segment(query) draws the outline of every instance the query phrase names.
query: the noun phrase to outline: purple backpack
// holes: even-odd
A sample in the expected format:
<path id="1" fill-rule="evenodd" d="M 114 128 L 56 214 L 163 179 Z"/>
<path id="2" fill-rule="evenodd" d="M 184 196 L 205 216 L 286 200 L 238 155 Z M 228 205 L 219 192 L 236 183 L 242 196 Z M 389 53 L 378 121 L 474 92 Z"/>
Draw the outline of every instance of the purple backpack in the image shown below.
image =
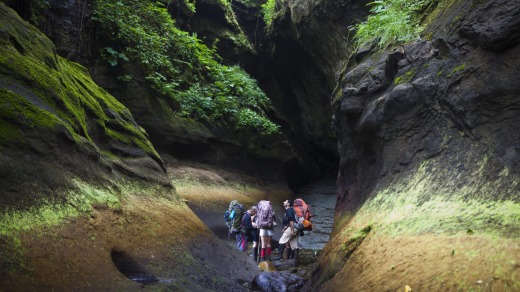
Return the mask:
<path id="1" fill-rule="evenodd" d="M 263 200 L 258 203 L 257 214 L 257 226 L 260 228 L 269 229 L 273 228 L 274 214 L 274 212 L 270 201 L 264 200 Z"/>

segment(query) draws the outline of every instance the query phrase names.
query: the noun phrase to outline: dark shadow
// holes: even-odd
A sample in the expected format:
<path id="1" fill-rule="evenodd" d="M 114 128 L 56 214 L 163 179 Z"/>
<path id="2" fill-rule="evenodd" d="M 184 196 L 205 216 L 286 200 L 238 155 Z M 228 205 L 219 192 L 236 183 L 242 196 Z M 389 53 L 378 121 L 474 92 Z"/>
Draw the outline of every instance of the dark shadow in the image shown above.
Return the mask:
<path id="1" fill-rule="evenodd" d="M 132 280 L 146 285 L 155 283 L 160 280 L 156 277 L 146 272 L 143 266 L 124 251 L 112 250 L 111 253 L 111 258 L 114 264 L 120 272 L 128 278 Z"/>

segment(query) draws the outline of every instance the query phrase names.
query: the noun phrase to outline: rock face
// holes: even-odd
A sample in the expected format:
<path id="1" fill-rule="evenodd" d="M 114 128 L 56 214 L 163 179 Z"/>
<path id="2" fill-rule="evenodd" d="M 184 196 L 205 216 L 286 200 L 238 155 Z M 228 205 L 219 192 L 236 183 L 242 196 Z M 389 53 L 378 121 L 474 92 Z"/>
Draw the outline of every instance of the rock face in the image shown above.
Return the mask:
<path id="1" fill-rule="evenodd" d="M 239 253 L 217 238 L 180 199 L 166 174 L 165 165 L 150 142 L 144 129 L 136 123 L 130 111 L 93 81 L 84 67 L 59 56 L 52 42 L 37 29 L 21 19 L 13 10 L 0 2 L 0 287 L 11 291 L 32 290 L 60 290 L 130 291 L 142 289 L 142 283 L 153 285 L 156 290 L 180 290 L 185 291 L 224 290 L 245 291 L 244 283 L 250 283 L 256 274 L 256 264 L 244 253 Z M 237 265 L 222 269 L 222 262 L 232 262 Z"/>
<path id="2" fill-rule="evenodd" d="M 334 126 L 338 138 L 341 159 L 338 180 L 338 199 L 336 207 L 336 235 L 326 247 L 320 266 L 315 272 L 312 287 L 326 291 L 345 283 L 344 290 L 397 290 L 407 284 L 420 290 L 438 290 L 444 287 L 478 287 L 477 278 L 493 278 L 487 284 L 499 290 L 503 287 L 519 287 L 518 278 L 509 276 L 515 269 L 508 260 L 497 255 L 518 244 L 520 236 L 520 163 L 519 149 L 520 133 L 516 130 L 520 124 L 520 51 L 519 24 L 520 4 L 490 0 L 477 2 L 473 1 L 441 2 L 425 18 L 426 28 L 424 35 L 430 39 L 396 47 L 364 57 L 350 67 L 342 80 L 342 95 L 334 101 Z M 424 260 L 433 268 L 448 265 L 458 273 L 454 275 L 420 268 Z M 438 257 L 442 250 L 451 250 L 452 257 Z M 489 235 L 497 236 L 500 242 L 496 248 Z M 471 258 L 470 253 L 479 253 L 478 262 Z M 511 257 L 518 261 L 520 254 L 516 250 Z M 438 278 L 445 286 L 429 279 Z"/>
<path id="3" fill-rule="evenodd" d="M 91 3 L 87 1 L 49 1 L 49 6 L 38 10 L 39 16 L 43 19 L 38 26 L 56 43 L 59 53 L 86 66 L 96 83 L 108 91 L 133 112 L 137 123 L 147 130 L 150 139 L 159 152 L 168 154 L 176 158 L 191 160 L 234 168 L 255 176 L 276 181 L 296 181 L 300 175 L 311 177 L 319 175 L 319 167 L 316 161 L 308 157 L 306 150 L 298 143 L 298 139 L 291 140 L 288 136 L 292 129 L 284 129 L 279 135 L 263 136 L 253 131 L 237 131 L 216 123 L 209 124 L 191 119 L 178 117 L 173 114 L 179 108 L 168 99 L 160 96 L 148 86 L 141 68 L 132 64 L 126 64 L 124 69 L 134 77 L 132 82 L 124 83 L 118 80 L 114 71 L 100 56 L 100 48 L 106 45 L 107 40 L 96 35 L 91 21 L 92 11 Z M 216 1 L 196 1 L 196 13 L 191 12 L 186 1 L 181 1 L 168 7 L 171 15 L 175 17 L 180 27 L 196 33 L 210 45 L 218 38 L 218 51 L 226 63 L 250 63 L 255 52 L 236 20 L 235 15 L 229 4 Z M 11 6 L 30 18 L 32 7 L 12 1 Z M 277 110 L 273 109 L 271 115 L 276 120 L 280 119 Z"/>
<path id="4" fill-rule="evenodd" d="M 520 91 L 518 64 L 519 23 L 515 18 L 520 8 L 496 1 L 489 1 L 473 6 L 469 3 L 454 5 L 445 11 L 442 17 L 430 24 L 425 33 L 432 37 L 432 41 L 423 41 L 398 47 L 389 52 L 371 56 L 357 65 L 346 74 L 343 84 L 343 95 L 335 101 L 334 125 L 341 144 L 340 185 L 338 212 L 353 211 L 360 207 L 371 194 L 405 175 L 417 173 L 418 167 L 436 170 L 433 187 L 450 189 L 453 185 L 479 187 L 463 197 L 498 200 L 518 200 L 519 186 L 514 182 L 517 177 L 519 168 L 518 144 L 520 136 L 514 129 L 520 121 L 517 117 Z M 448 32 L 438 30 L 456 15 L 460 15 Z M 481 21 L 490 14 L 498 16 L 492 21 Z M 487 191 L 482 190 L 483 186 L 493 186 Z"/>
<path id="5" fill-rule="evenodd" d="M 148 139 L 146 132 L 135 121 L 129 110 L 93 82 L 85 68 L 59 57 L 52 42 L 39 32 L 18 17 L 14 11 L 1 4 L 2 22 L 0 71 L 1 113 L 1 152 L 0 156 L 2 193 L 0 205 L 23 207 L 31 206 L 33 200 L 41 200 L 58 189 L 73 186 L 72 179 L 99 181 L 101 185 L 108 183 L 107 176 L 133 177 L 169 186 L 163 162 Z M 40 193 L 42 197 L 26 195 Z"/>
<path id="6" fill-rule="evenodd" d="M 229 166 L 266 178 L 277 180 L 289 180 L 290 185 L 295 186 L 311 178 L 315 178 L 328 171 L 335 171 L 338 159 L 335 140 L 330 127 L 330 95 L 334 89 L 338 68 L 345 65 L 349 51 L 346 41 L 348 34 L 348 25 L 366 12 L 365 7 L 354 2 L 355 9 L 344 10 L 349 1 L 314 1 L 310 3 L 294 1 L 284 3 L 283 12 L 275 21 L 273 32 L 269 37 L 265 32 L 259 4 L 252 5 L 246 1 L 233 2 L 234 12 L 229 4 L 225 5 L 217 1 L 195 1 L 195 14 L 190 10 L 186 2 L 180 1 L 167 7 L 181 28 L 195 33 L 209 45 L 218 39 L 217 50 L 227 64 L 239 63 L 258 79 L 260 85 L 273 101 L 274 109 L 270 114 L 282 127 L 282 135 L 265 139 L 254 133 L 237 133 L 216 125 L 209 125 L 189 119 L 171 118 L 174 108 L 144 85 L 145 79 L 140 77 L 140 68 L 126 68 L 134 73 L 135 83 L 130 85 L 119 82 L 105 62 L 101 62 L 99 55 L 103 40 L 97 39 L 91 21 L 91 4 L 87 1 L 49 1 L 49 7 L 39 11 L 43 16 L 39 26 L 57 45 L 59 53 L 86 66 L 96 82 L 106 89 L 133 112 L 137 122 L 147 130 L 157 150 L 176 157 Z M 31 16 L 31 8 L 15 1 L 10 4 L 22 14 Z"/>
<path id="7" fill-rule="evenodd" d="M 226 2 L 211 0 L 199 0 L 195 2 L 195 13 L 182 9 L 182 2 L 174 5 L 180 5 L 180 9 L 170 8 L 171 13 L 175 18 L 180 26 L 183 30 L 196 33 L 202 37 L 204 42 L 209 46 L 216 44 L 218 54 L 223 58 L 226 63 L 233 64 L 237 63 L 243 66 L 249 64 L 256 53 L 252 42 L 250 41 L 237 21 L 237 16 L 230 4 Z"/>
<path id="8" fill-rule="evenodd" d="M 336 86 L 336 81 L 348 61 L 351 49 L 348 39 L 349 34 L 348 27 L 367 13 L 367 8 L 358 1 L 306 1 L 292 0 L 279 2 L 279 10 L 275 16 L 267 39 L 259 38 L 261 40 L 257 48 L 258 62 L 252 72 L 272 100 L 276 109 L 281 113 L 293 145 L 307 154 L 305 158 L 311 162 L 315 161 L 322 170 L 336 171 L 337 155 L 336 141 L 330 127 L 330 117 L 332 113 L 329 102 Z M 304 173 L 300 173 L 301 182 L 306 180 Z"/>
<path id="9" fill-rule="evenodd" d="M 312 63 L 325 78 L 329 91 L 335 87 L 339 75 L 346 66 L 352 50 L 349 40 L 351 26 L 367 15 L 366 1 L 359 1 L 343 0 L 339 1 L 319 0 L 303 1 L 299 0 L 282 1 L 279 15 L 274 20 L 272 32 L 275 42 L 284 40 L 287 42 L 292 41 L 298 44 L 298 50 L 304 51 L 309 58 L 300 60 Z M 282 42 L 275 47 L 282 47 Z"/>

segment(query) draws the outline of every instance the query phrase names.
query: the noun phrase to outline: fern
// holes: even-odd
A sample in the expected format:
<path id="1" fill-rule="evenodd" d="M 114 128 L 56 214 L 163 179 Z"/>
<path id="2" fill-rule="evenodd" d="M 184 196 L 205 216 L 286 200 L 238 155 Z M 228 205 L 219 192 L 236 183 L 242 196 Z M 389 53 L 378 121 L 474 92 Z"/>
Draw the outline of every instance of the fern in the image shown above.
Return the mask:
<path id="1" fill-rule="evenodd" d="M 367 20 L 354 26 L 351 30 L 355 31 L 354 41 L 356 49 L 369 45 L 374 45 L 379 49 L 385 48 L 389 45 L 393 44 L 409 42 L 419 38 L 422 28 L 419 24 L 418 15 L 423 8 L 434 0 L 380 0 L 369 3 L 371 13 Z"/>

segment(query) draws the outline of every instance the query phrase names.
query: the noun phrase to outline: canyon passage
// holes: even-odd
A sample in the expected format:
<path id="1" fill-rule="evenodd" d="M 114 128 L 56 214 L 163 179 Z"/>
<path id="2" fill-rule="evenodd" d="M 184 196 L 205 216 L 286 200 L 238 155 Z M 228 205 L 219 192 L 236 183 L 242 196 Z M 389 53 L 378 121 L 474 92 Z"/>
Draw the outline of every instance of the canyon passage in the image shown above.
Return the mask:
<path id="1" fill-rule="evenodd" d="M 471 1 L 396 0 L 374 1 L 342 0 L 180 0 L 176 1 L 100 0 L 1 0 L 0 5 L 0 281 L 1 291 L 69 290 L 106 291 L 160 290 L 166 291 L 520 291 L 520 82 L 520 2 L 499 0 Z M 283 200 L 303 197 L 316 215 L 312 220 L 316 228 L 299 239 L 301 250 L 299 261 L 272 262 L 276 271 L 268 272 L 251 259 L 251 248 L 241 253 L 228 236 L 222 213 L 235 198 L 248 207 L 268 198 L 281 218 Z M 276 247 L 282 231 L 279 226 L 272 244 Z"/>

